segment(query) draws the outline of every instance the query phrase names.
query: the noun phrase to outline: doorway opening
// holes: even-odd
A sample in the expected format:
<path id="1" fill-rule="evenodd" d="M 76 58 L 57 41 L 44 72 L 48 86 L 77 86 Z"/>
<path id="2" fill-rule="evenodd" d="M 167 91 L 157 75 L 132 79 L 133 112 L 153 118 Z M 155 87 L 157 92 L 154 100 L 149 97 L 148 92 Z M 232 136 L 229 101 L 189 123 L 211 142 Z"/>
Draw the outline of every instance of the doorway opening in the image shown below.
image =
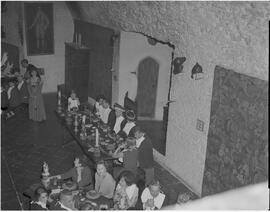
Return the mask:
<path id="1" fill-rule="evenodd" d="M 170 94 L 172 75 L 172 64 L 175 46 L 168 42 L 164 42 L 142 33 L 134 32 L 128 32 L 120 31 L 120 38 L 119 46 L 118 83 L 119 88 L 118 93 L 118 101 L 124 104 L 128 102 L 132 109 L 136 112 L 138 125 L 142 127 L 151 138 L 154 148 L 159 152 L 164 155 L 166 154 L 166 141 L 167 133 L 168 115 L 170 99 Z"/>

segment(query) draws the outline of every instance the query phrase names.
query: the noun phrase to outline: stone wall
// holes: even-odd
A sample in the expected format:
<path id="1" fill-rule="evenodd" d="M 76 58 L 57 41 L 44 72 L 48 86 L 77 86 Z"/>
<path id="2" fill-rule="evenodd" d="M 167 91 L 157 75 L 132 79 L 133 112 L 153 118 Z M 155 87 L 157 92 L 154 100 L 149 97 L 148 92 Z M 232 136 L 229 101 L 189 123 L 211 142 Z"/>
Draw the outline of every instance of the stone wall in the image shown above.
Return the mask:
<path id="1" fill-rule="evenodd" d="M 217 66 L 215 70 L 214 79 L 209 132 L 203 184 L 202 191 L 203 196 L 222 192 L 230 189 L 260 182 L 267 181 L 268 177 L 268 82 L 234 72 Z"/>
<path id="2" fill-rule="evenodd" d="M 184 73 L 173 76 L 171 98 L 176 101 L 170 105 L 167 140 L 166 157 L 155 152 L 155 158 L 185 182 L 196 194 L 201 195 L 207 143 L 207 137 L 210 118 L 210 111 L 214 72 L 215 65 L 219 65 L 247 75 L 266 80 L 268 79 L 268 21 L 270 17 L 270 6 L 269 2 L 169 2 L 164 1 L 158 2 L 154 1 L 148 2 L 120 2 L 78 2 L 79 6 L 82 12 L 81 18 L 87 21 L 119 30 L 140 32 L 175 45 L 175 56 L 184 56 L 188 59 L 184 64 Z M 192 68 L 197 61 L 203 67 L 204 78 L 200 80 L 194 80 L 190 78 Z M 204 132 L 196 131 L 196 119 L 201 119 L 204 123 Z"/>

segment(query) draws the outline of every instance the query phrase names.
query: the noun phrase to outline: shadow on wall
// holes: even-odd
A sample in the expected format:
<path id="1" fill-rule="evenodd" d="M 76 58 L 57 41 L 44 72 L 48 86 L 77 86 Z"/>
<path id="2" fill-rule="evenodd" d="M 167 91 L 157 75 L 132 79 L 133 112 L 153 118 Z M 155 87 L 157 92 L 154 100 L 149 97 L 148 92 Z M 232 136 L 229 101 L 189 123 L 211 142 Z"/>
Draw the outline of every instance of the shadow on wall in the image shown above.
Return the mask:
<path id="1" fill-rule="evenodd" d="M 246 185 L 261 182 L 268 179 L 268 99 L 268 82 L 241 74 L 217 66 L 215 69 L 212 99 L 209 131 L 204 175 L 202 191 L 202 196 L 210 195 Z"/>

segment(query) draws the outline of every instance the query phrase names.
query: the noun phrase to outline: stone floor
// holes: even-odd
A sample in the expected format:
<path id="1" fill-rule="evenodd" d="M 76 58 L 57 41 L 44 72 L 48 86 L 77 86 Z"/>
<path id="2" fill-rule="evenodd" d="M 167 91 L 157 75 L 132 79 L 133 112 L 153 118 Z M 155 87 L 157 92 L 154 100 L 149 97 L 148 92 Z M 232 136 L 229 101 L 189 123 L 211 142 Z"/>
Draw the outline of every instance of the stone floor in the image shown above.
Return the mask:
<path id="1" fill-rule="evenodd" d="M 62 148 L 63 139 L 62 134 L 62 129 L 55 116 L 54 112 L 56 95 L 54 94 L 46 94 L 44 96 L 47 115 L 47 121 L 40 123 L 38 123 L 28 120 L 27 111 L 22 111 L 8 120 L 2 120 L 1 125 L 1 210 L 21 210 L 23 207 L 24 198 L 22 194 L 25 189 L 31 184 L 39 181 L 39 177 L 41 173 L 42 162 L 45 161 L 49 164 L 51 174 L 56 174 L 61 173 L 68 169 L 72 166 L 73 158 L 77 155 L 82 154 L 81 150 L 77 144 L 75 143 Z M 155 162 L 155 170 L 156 178 L 161 181 L 162 188 L 168 197 L 166 204 L 171 204 L 175 203 L 178 194 L 189 190 L 167 171 Z"/>

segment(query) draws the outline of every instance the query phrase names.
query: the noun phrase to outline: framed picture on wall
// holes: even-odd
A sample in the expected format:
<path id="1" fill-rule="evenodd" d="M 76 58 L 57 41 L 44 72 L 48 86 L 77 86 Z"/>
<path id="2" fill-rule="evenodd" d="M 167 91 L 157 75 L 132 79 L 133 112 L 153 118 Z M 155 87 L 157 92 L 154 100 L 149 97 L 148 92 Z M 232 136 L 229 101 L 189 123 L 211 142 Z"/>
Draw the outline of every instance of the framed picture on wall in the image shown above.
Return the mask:
<path id="1" fill-rule="evenodd" d="M 53 7 L 53 3 L 47 3 L 40 2 L 36 3 L 24 3 L 25 25 L 26 40 L 27 48 L 27 56 L 39 55 L 43 55 L 54 54 L 54 42 Z"/>

